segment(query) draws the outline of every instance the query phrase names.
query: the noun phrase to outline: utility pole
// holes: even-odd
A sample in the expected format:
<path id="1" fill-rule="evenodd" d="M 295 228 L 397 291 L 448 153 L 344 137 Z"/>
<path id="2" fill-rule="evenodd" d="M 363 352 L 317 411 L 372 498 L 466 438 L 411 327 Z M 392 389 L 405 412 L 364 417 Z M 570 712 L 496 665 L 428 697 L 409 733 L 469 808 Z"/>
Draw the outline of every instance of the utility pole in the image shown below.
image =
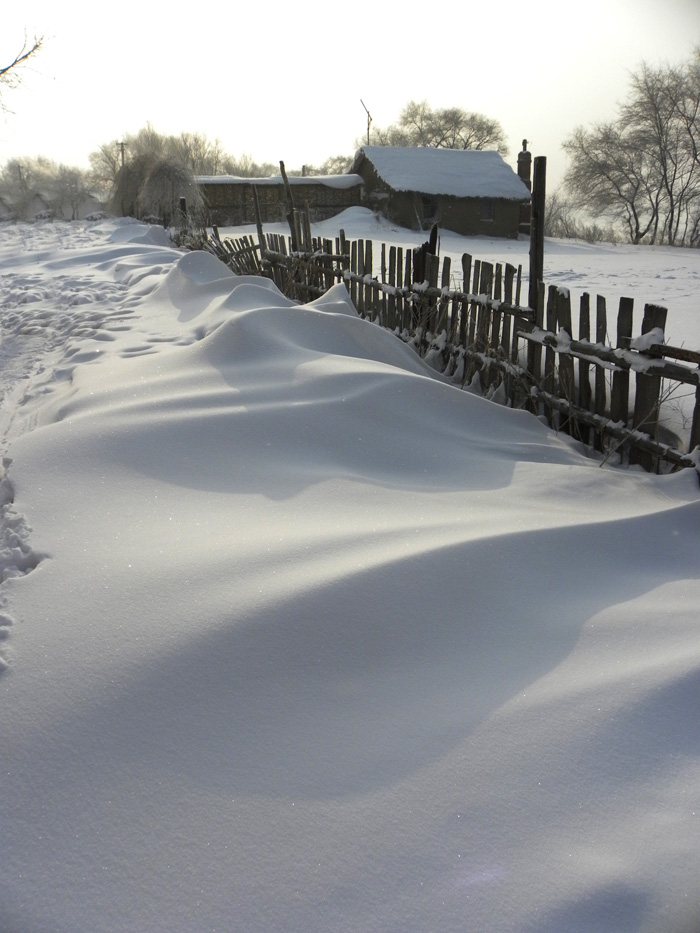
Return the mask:
<path id="1" fill-rule="evenodd" d="M 367 114 L 367 145 L 371 144 L 370 143 L 370 127 L 372 120 L 372 118 L 368 109 L 364 103 L 361 98 L 361 103 Z"/>

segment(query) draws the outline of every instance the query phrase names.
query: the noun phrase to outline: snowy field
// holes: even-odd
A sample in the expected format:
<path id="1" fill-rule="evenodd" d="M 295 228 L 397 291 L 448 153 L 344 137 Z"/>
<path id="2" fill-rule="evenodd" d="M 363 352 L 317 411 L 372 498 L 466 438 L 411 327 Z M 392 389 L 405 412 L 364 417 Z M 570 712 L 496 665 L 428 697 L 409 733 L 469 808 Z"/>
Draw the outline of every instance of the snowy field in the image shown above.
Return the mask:
<path id="1" fill-rule="evenodd" d="M 0 227 L 0 443 L 4 469 L 0 531 L 0 775 L 0 931 L 13 933 L 240 931 L 262 933 L 696 933 L 700 927 L 700 625 L 700 486 L 694 470 L 663 477 L 599 466 L 535 419 L 446 385 L 394 336 L 356 317 L 340 286 L 309 306 L 293 306 L 263 279 L 237 278 L 209 254 L 177 252 L 156 228 L 107 220 L 103 223 Z M 548 243 L 547 278 L 564 284 L 668 303 L 674 341 L 697 347 L 698 252 Z M 526 261 L 527 243 L 471 240 L 476 257 Z M 346 233 L 383 239 L 366 221 L 357 213 L 344 218 Z M 442 249 L 463 253 L 469 241 L 443 236 Z"/>
<path id="2" fill-rule="evenodd" d="M 590 244 L 575 240 L 558 240 L 547 238 L 545 242 L 544 277 L 547 285 L 553 284 L 568 287 L 572 294 L 572 307 L 577 310 L 579 295 L 586 290 L 592 297 L 599 293 L 607 299 L 608 323 L 615 337 L 614 327 L 620 296 L 635 299 L 635 334 L 641 324 L 644 302 L 659 304 L 669 309 L 667 334 L 668 342 L 700 349 L 700 250 L 680 249 L 663 246 L 643 247 L 621 244 Z M 522 265 L 525 281 L 528 273 L 529 240 L 524 236 L 516 240 L 480 237 L 463 237 L 448 231 L 440 231 L 441 253 L 452 256 L 452 268 L 461 269 L 460 258 L 466 251 L 477 259 Z M 426 233 L 415 233 L 393 225 L 363 208 L 355 208 L 313 227 L 316 234 L 334 238 L 342 227 L 349 238 L 369 237 L 375 241 L 413 247 L 426 239 Z M 265 225 L 270 232 L 288 233 L 284 225 Z M 233 235 L 238 232 L 254 233 L 255 227 L 227 229 Z"/>

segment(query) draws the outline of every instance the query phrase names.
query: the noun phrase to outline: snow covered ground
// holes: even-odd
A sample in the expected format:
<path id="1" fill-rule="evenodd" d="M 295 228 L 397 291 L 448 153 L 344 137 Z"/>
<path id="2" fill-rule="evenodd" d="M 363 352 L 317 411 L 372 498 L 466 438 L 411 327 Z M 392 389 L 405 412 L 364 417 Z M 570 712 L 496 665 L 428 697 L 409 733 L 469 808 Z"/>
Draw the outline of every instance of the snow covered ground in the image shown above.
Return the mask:
<path id="1" fill-rule="evenodd" d="M 674 345 L 684 344 L 700 350 L 700 251 L 662 246 L 634 246 L 627 244 L 591 244 L 576 240 L 557 240 L 547 238 L 545 244 L 544 276 L 546 283 L 564 286 L 572 291 L 572 307 L 584 290 L 607 298 L 608 322 L 614 340 L 614 325 L 620 296 L 635 299 L 635 323 L 641 324 L 644 302 L 659 304 L 669 309 L 667 336 Z M 404 246 L 415 246 L 426 239 L 426 233 L 411 232 L 391 224 L 364 208 L 353 208 L 336 217 L 314 226 L 314 232 L 327 237 L 337 236 L 341 226 L 349 238 L 363 237 Z M 492 262 L 509 262 L 514 265 L 522 264 L 525 277 L 528 271 L 529 239 L 514 240 L 480 237 L 467 238 L 443 229 L 440 233 L 441 253 L 453 256 L 453 270 L 461 268 L 459 261 L 464 252 L 470 252 L 475 258 Z M 265 230 L 287 233 L 285 225 L 266 225 Z M 254 233 L 255 227 L 230 228 L 230 233 L 243 232 Z"/>
<path id="2" fill-rule="evenodd" d="M 664 477 L 600 467 L 529 415 L 501 407 L 441 382 L 397 338 L 358 318 L 338 286 L 314 304 L 294 307 L 263 279 L 237 278 L 207 253 L 179 253 L 154 228 L 109 221 L 97 224 L 0 227 L 0 452 L 4 459 L 0 532 L 2 671 L 0 675 L 0 931 L 240 931 L 247 933 L 464 933 L 618 931 L 695 933 L 700 925 L 700 734 L 697 717 L 700 694 L 700 487 L 694 470 Z M 648 288 L 659 270 L 659 298 L 690 320 L 699 256 L 550 244 L 549 260 L 583 274 L 596 267 L 607 296 L 645 254 Z"/>

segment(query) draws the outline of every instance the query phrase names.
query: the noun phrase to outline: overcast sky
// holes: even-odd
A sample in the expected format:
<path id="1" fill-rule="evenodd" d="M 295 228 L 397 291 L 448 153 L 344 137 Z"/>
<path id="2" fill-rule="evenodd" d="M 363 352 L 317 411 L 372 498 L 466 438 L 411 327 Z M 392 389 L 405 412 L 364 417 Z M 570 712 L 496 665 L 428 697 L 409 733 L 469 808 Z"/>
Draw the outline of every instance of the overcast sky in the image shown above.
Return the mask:
<path id="1" fill-rule="evenodd" d="M 457 106 L 499 119 L 508 137 L 512 165 L 525 137 L 533 154 L 547 156 L 550 191 L 561 179 L 566 164 L 560 143 L 576 126 L 610 118 L 627 91 L 629 73 L 643 61 L 653 64 L 685 61 L 700 42 L 700 0 L 586 0 L 585 5 L 546 0 L 438 4 L 414 8 L 364 0 L 341 4 L 240 3 L 192 5 L 190 14 L 162 0 L 124 0 L 98 9 L 79 0 L 29 0 L 2 10 L 0 65 L 7 63 L 21 47 L 25 31 L 46 36 L 46 43 L 19 90 L 3 92 L 4 103 L 12 112 L 0 117 L 0 166 L 10 157 L 44 155 L 58 162 L 87 167 L 89 152 L 150 122 L 159 133 L 202 132 L 234 155 L 248 154 L 258 162 L 283 160 L 289 169 L 322 162 L 331 155 L 352 153 L 366 131 L 365 103 L 378 127 L 393 123 L 408 100 L 427 100 L 432 107 Z"/>

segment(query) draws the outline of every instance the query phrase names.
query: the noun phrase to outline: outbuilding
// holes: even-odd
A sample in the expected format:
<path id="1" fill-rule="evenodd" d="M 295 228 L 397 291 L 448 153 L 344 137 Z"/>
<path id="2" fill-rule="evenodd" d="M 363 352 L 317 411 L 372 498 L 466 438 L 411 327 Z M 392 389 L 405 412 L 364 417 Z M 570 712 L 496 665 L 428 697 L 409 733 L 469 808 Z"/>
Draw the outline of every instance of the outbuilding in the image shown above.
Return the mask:
<path id="1" fill-rule="evenodd" d="M 209 224 L 238 226 L 256 221 L 254 198 L 254 188 L 257 192 L 262 223 L 275 223 L 285 221 L 288 209 L 283 177 L 254 178 L 224 175 L 220 176 L 200 176 L 196 180 L 204 200 Z M 308 206 L 310 219 L 315 222 L 340 214 L 345 208 L 361 205 L 363 180 L 360 176 L 352 174 L 322 176 L 289 176 L 288 179 L 296 208 L 303 209 Z"/>
<path id="2" fill-rule="evenodd" d="M 364 146 L 357 151 L 350 172 L 361 177 L 364 182 L 366 205 L 380 212 L 393 222 L 414 229 L 426 229 L 435 223 L 462 235 L 481 235 L 516 238 L 530 202 L 529 178 L 520 177 L 495 150 L 465 150 L 418 147 Z M 519 158 L 519 170 L 526 161 Z"/>

